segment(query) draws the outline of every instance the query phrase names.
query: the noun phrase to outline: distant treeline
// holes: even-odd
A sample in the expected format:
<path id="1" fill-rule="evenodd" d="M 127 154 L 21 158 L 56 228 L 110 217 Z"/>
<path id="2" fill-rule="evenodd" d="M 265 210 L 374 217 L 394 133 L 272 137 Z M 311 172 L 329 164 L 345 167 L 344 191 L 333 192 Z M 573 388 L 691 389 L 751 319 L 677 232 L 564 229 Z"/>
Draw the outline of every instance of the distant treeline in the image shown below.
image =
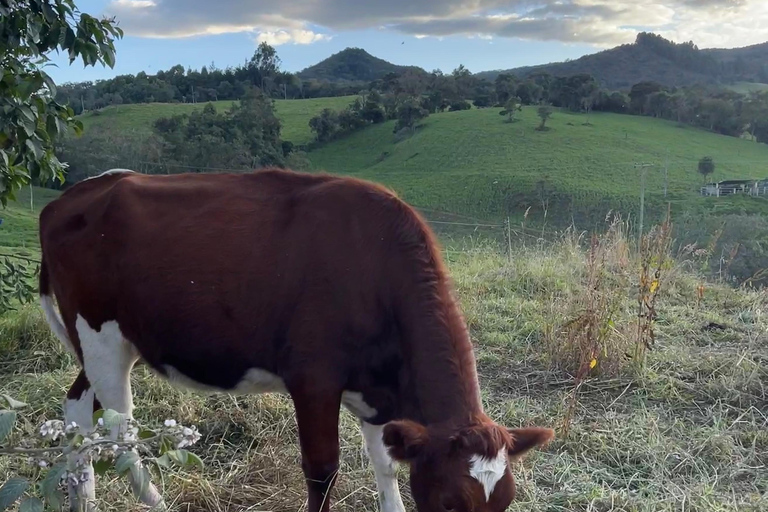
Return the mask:
<path id="1" fill-rule="evenodd" d="M 59 100 L 70 104 L 77 113 L 123 103 L 172 102 L 201 102 L 242 99 L 254 86 L 271 98 L 311 98 L 358 94 L 365 97 L 374 90 L 381 96 L 379 102 L 386 120 L 397 118 L 398 107 L 406 101 L 411 110 L 414 102 L 428 113 L 468 108 L 468 99 L 478 108 L 502 107 L 512 98 L 518 98 L 522 105 L 546 104 L 575 111 L 600 111 L 657 117 L 694 125 L 725 135 L 740 136 L 747 131 L 760 142 L 768 142 L 768 94 L 754 93 L 748 96 L 717 86 L 667 87 L 651 80 L 635 84 L 628 90 L 604 89 L 593 75 L 583 73 L 566 76 L 554 76 L 544 71 L 529 73 L 523 78 L 504 72 L 491 81 L 471 73 L 462 65 L 449 74 L 438 70 L 429 73 L 417 68 L 408 68 L 401 72 L 390 72 L 377 80 L 332 82 L 326 80 L 300 79 L 298 75 L 282 71 L 276 49 L 263 42 L 251 58 L 241 66 L 222 70 L 204 67 L 200 71 L 186 70 L 179 65 L 150 76 L 143 72 L 136 75 L 122 75 L 109 80 L 65 85 L 59 88 Z M 340 128 L 320 129 L 318 140 L 328 140 L 335 135 L 365 125 L 341 112 Z M 699 55 L 683 45 L 675 45 L 671 50 L 687 55 Z"/>
<path id="2" fill-rule="evenodd" d="M 143 72 L 134 75 L 128 74 L 105 80 L 63 84 L 58 88 L 57 100 L 70 105 L 77 115 L 85 111 L 97 110 L 112 105 L 150 103 L 200 103 L 223 100 L 238 100 L 245 96 L 249 88 L 256 86 L 272 98 L 309 98 L 342 96 L 356 93 L 364 86 L 364 82 L 331 82 L 327 80 L 302 80 L 295 74 L 280 70 L 280 60 L 274 48 L 266 43 L 262 43 L 251 58 L 240 66 L 218 69 L 213 65 L 196 70 L 185 69 L 180 64 L 151 76 Z"/>

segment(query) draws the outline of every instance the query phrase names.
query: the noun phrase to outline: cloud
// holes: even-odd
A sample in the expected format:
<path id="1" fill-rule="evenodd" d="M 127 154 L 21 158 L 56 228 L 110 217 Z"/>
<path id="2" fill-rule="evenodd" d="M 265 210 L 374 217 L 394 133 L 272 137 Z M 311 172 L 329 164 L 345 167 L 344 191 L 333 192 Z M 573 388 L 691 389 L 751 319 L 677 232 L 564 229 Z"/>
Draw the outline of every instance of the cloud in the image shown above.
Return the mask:
<path id="1" fill-rule="evenodd" d="M 288 31 L 284 30 L 270 31 L 260 32 L 256 38 L 257 43 L 265 42 L 273 46 L 277 46 L 290 43 L 304 45 L 316 42 L 330 39 L 330 36 L 324 34 L 316 33 L 309 30 L 296 29 Z"/>
<path id="2" fill-rule="evenodd" d="M 106 13 L 115 16 L 128 34 L 149 37 L 183 37 L 230 32 L 254 32 L 257 40 L 278 44 L 308 44 L 329 39 L 328 32 L 383 28 L 412 36 L 510 38 L 610 46 L 633 41 L 638 31 L 653 31 L 677 40 L 694 40 L 700 47 L 741 46 L 768 40 L 768 2 L 764 0 L 400 0 L 375 1 L 351 0 L 217 0 L 111 0 Z"/>

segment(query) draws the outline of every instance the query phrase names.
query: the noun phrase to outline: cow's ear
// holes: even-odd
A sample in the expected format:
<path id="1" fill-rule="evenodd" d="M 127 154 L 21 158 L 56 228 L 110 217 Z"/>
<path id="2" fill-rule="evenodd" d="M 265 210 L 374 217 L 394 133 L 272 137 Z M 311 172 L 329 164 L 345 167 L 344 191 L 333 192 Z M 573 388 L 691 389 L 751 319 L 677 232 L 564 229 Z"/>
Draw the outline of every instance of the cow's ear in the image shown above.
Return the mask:
<path id="1" fill-rule="evenodd" d="M 509 458 L 516 459 L 521 458 L 533 449 L 546 444 L 554 438 L 555 434 L 554 430 L 548 428 L 532 427 L 527 428 L 509 429 L 509 433 L 512 438 L 512 443 L 508 450 Z"/>
<path id="2" fill-rule="evenodd" d="M 383 430 L 383 441 L 388 450 L 391 457 L 396 460 L 402 462 L 407 462 L 417 458 L 428 441 L 428 433 L 426 427 L 410 420 L 399 420 L 388 423 Z"/>

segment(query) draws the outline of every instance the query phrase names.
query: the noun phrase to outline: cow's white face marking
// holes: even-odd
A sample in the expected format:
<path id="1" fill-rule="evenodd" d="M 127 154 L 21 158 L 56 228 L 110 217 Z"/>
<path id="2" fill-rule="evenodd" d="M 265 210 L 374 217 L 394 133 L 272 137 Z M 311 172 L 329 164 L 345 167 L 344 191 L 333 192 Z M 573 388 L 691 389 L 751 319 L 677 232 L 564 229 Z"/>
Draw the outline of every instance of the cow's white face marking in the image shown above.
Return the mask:
<path id="1" fill-rule="evenodd" d="M 350 391 L 344 391 L 342 395 L 342 403 L 352 414 L 361 419 L 369 419 L 377 415 L 377 410 L 369 405 L 364 401 L 362 393 Z"/>
<path id="2" fill-rule="evenodd" d="M 470 459 L 470 475 L 478 481 L 483 487 L 485 492 L 486 500 L 489 500 L 497 483 L 504 475 L 507 464 L 507 450 L 503 447 L 495 457 L 490 459 L 479 455 L 473 455 Z"/>
<path id="3" fill-rule="evenodd" d="M 135 171 L 127 169 L 118 168 L 114 168 L 103 172 L 103 173 L 93 176 L 91 176 L 81 181 L 84 181 L 114 174 L 126 173 L 130 173 L 134 174 Z"/>
<path id="4" fill-rule="evenodd" d="M 222 392 L 239 395 L 243 394 L 284 393 L 288 392 L 282 379 L 276 375 L 263 369 L 253 368 L 248 370 L 234 388 L 230 389 L 223 389 L 201 383 L 192 379 L 171 365 L 165 365 L 164 368 L 166 374 L 166 378 L 175 386 L 194 390 L 198 392 L 211 394 Z"/>

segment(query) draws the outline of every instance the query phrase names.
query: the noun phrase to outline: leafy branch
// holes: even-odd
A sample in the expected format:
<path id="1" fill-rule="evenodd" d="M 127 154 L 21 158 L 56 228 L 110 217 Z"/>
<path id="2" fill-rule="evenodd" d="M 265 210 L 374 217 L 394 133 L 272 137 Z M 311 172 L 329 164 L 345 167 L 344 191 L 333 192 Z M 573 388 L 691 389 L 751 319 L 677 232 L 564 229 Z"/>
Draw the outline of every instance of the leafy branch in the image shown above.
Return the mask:
<path id="1" fill-rule="evenodd" d="M 142 428 L 131 418 L 112 410 L 98 410 L 93 417 L 94 428 L 84 429 L 74 423 L 66 424 L 60 420 L 48 420 L 41 425 L 38 436 L 33 438 L 21 437 L 15 446 L 6 443 L 12 436 L 18 417 L 18 410 L 27 407 L 24 403 L 5 397 L 10 409 L 0 411 L 0 455 L 26 458 L 28 464 L 39 469 L 36 483 L 21 477 L 9 478 L 0 489 L 0 512 L 4 511 L 20 501 L 19 512 L 35 512 L 47 509 L 60 510 L 65 500 L 61 487 L 66 483 L 77 485 L 87 481 L 91 465 L 95 474 L 103 475 L 113 469 L 120 476 L 131 476 L 134 493 L 139 495 L 144 487 L 149 484 L 150 475 L 137 451 L 152 454 L 153 447 L 159 452 L 159 456 L 146 458 L 159 470 L 173 466 L 194 466 L 202 470 L 203 462 L 199 457 L 185 448 L 196 443 L 201 437 L 195 426 L 186 427 L 171 419 L 165 421 L 162 427 L 155 429 Z"/>

